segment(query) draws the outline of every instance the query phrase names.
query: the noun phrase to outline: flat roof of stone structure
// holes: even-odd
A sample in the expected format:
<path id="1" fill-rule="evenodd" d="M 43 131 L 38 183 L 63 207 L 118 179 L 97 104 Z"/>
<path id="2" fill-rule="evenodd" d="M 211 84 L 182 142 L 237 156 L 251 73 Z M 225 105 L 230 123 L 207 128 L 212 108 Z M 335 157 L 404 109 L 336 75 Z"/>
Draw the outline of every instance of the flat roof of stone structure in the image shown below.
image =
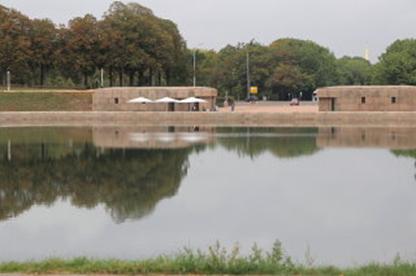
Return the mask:
<path id="1" fill-rule="evenodd" d="M 131 94 L 132 93 L 139 94 L 142 96 L 150 98 L 158 98 L 167 96 L 175 98 L 184 98 L 192 96 L 199 97 L 215 97 L 218 95 L 218 91 L 216 89 L 207 87 L 112 87 L 108 88 L 104 88 L 92 90 L 95 93 L 121 93 L 119 92 Z"/>
<path id="2" fill-rule="evenodd" d="M 375 86 L 342 86 L 326 87 L 317 89 L 315 93 L 316 93 L 318 97 L 322 98 L 333 97 L 340 97 L 344 96 L 347 92 L 349 96 L 357 94 L 358 95 L 369 93 L 398 93 L 396 94 L 414 92 L 416 97 L 416 86 L 405 85 L 393 86 L 379 86 L 373 85 Z"/>

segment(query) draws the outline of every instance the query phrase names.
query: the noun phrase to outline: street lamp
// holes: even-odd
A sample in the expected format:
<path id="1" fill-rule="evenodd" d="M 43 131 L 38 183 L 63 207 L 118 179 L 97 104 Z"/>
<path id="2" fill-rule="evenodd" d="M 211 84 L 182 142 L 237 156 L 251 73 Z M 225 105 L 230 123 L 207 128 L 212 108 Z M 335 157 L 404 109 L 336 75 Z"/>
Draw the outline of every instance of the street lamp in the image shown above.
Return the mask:
<path id="1" fill-rule="evenodd" d="M 7 70 L 7 91 L 10 91 L 11 87 L 11 75 L 9 70 Z"/>
<path id="2" fill-rule="evenodd" d="M 196 62 L 197 64 L 196 55 L 197 51 L 197 47 L 201 47 L 203 44 L 204 43 L 200 43 L 200 45 L 199 43 L 195 49 L 194 47 L 193 54 L 193 86 L 196 87 L 197 83 L 196 70 L 197 65 Z"/>
<path id="3" fill-rule="evenodd" d="M 247 85 L 247 99 L 249 99 L 250 95 L 251 84 L 250 67 L 250 58 L 249 49 L 247 49 L 246 58 L 246 63 Z"/>
<path id="4" fill-rule="evenodd" d="M 194 49 L 193 54 L 193 86 L 196 87 L 196 49 Z"/>
<path id="5" fill-rule="evenodd" d="M 103 88 L 104 86 L 104 70 L 102 67 L 100 70 L 100 88 Z"/>

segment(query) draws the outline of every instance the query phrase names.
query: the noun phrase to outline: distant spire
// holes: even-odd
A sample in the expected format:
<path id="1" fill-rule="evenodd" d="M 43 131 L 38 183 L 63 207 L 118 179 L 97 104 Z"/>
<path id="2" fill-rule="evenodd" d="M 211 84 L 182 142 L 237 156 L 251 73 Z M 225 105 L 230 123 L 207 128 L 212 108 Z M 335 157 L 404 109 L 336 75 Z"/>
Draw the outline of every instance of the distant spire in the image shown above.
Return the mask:
<path id="1" fill-rule="evenodd" d="M 369 50 L 370 49 L 366 48 L 364 54 L 364 59 L 368 61 L 370 61 L 369 54 Z"/>

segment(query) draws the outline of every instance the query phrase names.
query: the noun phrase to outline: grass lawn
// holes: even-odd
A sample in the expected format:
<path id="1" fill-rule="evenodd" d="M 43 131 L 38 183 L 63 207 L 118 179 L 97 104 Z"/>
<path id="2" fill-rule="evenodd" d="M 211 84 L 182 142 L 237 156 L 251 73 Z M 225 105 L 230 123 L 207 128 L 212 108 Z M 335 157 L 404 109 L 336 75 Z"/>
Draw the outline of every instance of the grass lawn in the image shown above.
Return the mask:
<path id="1" fill-rule="evenodd" d="M 22 92 L 15 91 L 11 92 L 0 92 L 0 111 L 92 111 L 92 93 L 88 92 L 60 91 L 48 91 L 43 90 L 39 91 L 33 90 Z"/>
<path id="2" fill-rule="evenodd" d="M 44 92 L 82 92 L 87 90 L 70 89 L 56 88 L 38 88 L 18 87 L 13 87 L 9 93 L 29 92 L 35 93 Z M 7 92 L 4 86 L 3 88 L 0 88 L 0 93 L 3 92 Z"/>

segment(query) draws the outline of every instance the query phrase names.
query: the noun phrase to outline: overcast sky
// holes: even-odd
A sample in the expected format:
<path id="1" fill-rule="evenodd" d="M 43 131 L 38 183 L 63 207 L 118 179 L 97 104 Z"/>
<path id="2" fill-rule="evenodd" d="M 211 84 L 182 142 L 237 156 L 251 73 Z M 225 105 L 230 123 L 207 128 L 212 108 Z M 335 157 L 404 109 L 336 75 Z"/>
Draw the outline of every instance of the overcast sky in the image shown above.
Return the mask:
<path id="1" fill-rule="evenodd" d="M 350 55 L 363 56 L 365 48 L 369 47 L 371 60 L 376 61 L 378 56 L 395 40 L 401 38 L 416 37 L 416 0 L 138 0 L 137 2 L 152 9 L 157 16 L 170 19 L 176 22 L 188 43 L 188 47 L 197 47 L 219 49 L 228 44 L 235 44 L 239 42 L 246 42 L 254 39 L 262 43 L 268 44 L 279 38 L 290 37 L 313 40 L 326 47 L 330 48 L 337 56 Z M 18 9 L 31 17 L 42 18 L 47 17 L 58 23 L 66 23 L 70 18 L 90 13 L 100 18 L 113 0 L 0 0 L 1 4 Z"/>

